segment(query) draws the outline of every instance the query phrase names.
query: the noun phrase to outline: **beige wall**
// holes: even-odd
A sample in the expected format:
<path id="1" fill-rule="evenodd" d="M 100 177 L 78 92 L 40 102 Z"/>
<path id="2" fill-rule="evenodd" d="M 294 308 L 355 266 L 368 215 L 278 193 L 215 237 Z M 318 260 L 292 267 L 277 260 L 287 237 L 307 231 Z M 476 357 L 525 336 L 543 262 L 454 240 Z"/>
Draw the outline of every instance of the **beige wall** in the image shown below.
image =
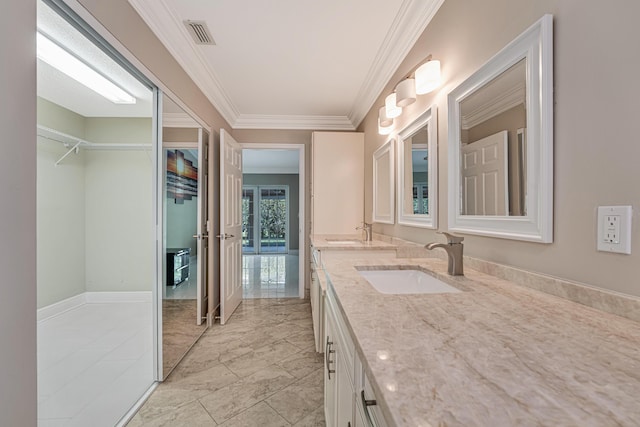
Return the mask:
<path id="1" fill-rule="evenodd" d="M 515 37 L 546 13 L 554 14 L 554 35 L 555 125 L 554 244 L 539 244 L 465 235 L 465 253 L 472 256 L 584 283 L 640 297 L 637 268 L 640 263 L 640 236 L 638 232 L 640 205 L 640 168 L 635 164 L 640 155 L 640 145 L 636 140 L 635 118 L 640 90 L 640 50 L 636 49 L 640 33 L 636 20 L 640 13 L 640 3 L 633 0 L 622 0 L 612 3 L 572 0 L 474 0 L 446 0 L 443 5 L 387 86 L 361 126 L 366 135 L 366 158 L 370 160 L 372 152 L 387 139 L 376 132 L 377 108 L 383 104 L 383 97 L 402 76 L 429 54 L 442 61 L 443 85 L 434 93 L 422 96 L 402 114 L 399 129 L 408 124 L 434 101 L 439 107 L 438 133 L 439 159 L 439 229 L 447 230 L 447 94 Z M 632 256 L 596 252 L 596 208 L 600 205 L 635 205 Z M 442 239 L 432 231 L 400 226 L 375 225 L 375 230 L 421 243 Z M 371 218 L 372 176 L 370 162 L 366 161 L 366 218 Z"/>
<path id="2" fill-rule="evenodd" d="M 4 100 L 0 104 L 0 129 L 2 129 L 0 167 L 0 268 L 2 272 L 2 297 L 0 301 L 0 386 L 0 426 L 35 426 L 37 422 L 36 369 L 36 96 L 36 61 L 35 42 L 36 14 L 35 1 L 13 1 L 6 5 L 5 12 L 0 15 L 0 92 Z"/>

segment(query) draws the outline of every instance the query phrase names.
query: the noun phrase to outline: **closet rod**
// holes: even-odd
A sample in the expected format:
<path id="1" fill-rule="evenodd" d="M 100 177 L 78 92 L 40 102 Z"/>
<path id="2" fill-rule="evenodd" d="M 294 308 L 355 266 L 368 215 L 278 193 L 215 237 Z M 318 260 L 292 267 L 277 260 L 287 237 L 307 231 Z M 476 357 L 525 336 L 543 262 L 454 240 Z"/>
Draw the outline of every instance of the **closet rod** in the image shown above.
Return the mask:
<path id="1" fill-rule="evenodd" d="M 37 125 L 38 135 L 47 139 L 64 144 L 67 147 L 74 144 L 55 164 L 56 166 L 73 151 L 77 153 L 80 147 L 81 146 L 87 149 L 104 150 L 150 150 L 153 146 L 150 144 L 136 143 L 112 143 L 93 143 L 42 125 Z"/>
<path id="2" fill-rule="evenodd" d="M 58 166 L 62 160 L 64 160 L 71 152 L 75 151 L 77 155 L 79 146 L 84 142 L 82 141 L 78 141 L 75 145 L 64 154 L 61 158 L 56 161 L 55 166 Z"/>

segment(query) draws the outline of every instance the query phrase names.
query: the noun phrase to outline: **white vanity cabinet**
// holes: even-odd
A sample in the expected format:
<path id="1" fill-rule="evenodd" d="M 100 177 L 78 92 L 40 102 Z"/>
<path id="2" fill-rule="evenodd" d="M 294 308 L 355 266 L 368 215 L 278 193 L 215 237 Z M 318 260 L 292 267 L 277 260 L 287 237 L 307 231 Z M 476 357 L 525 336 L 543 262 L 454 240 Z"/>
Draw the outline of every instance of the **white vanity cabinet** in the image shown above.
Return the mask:
<path id="1" fill-rule="evenodd" d="M 325 418 L 327 427 L 386 427 L 386 423 L 375 403 L 375 398 L 354 346 L 353 341 L 336 304 L 335 297 L 330 289 L 326 294 L 325 319 Z M 366 403 L 362 400 L 364 392 Z"/>
<path id="2" fill-rule="evenodd" d="M 325 303 L 327 284 L 322 260 L 337 259 L 388 258 L 396 258 L 396 249 L 384 248 L 373 250 L 352 249 L 344 250 L 319 249 L 312 244 L 310 248 L 311 257 L 310 270 L 310 284 L 309 288 L 315 344 L 316 351 L 320 353 L 324 352 L 325 343 L 324 339 L 325 335 Z"/>
<path id="3" fill-rule="evenodd" d="M 353 234 L 356 227 L 361 225 L 364 219 L 364 134 L 356 132 L 312 132 L 312 167 L 311 198 L 312 210 L 311 217 L 313 234 Z"/>
<path id="4" fill-rule="evenodd" d="M 320 258 L 321 253 L 311 245 L 311 262 L 310 269 L 311 273 L 310 282 L 310 298 L 314 336 L 316 352 L 320 353 L 324 353 L 325 323 L 325 316 L 324 312 L 325 302 L 325 287 L 321 281 L 325 281 L 324 273 Z"/>

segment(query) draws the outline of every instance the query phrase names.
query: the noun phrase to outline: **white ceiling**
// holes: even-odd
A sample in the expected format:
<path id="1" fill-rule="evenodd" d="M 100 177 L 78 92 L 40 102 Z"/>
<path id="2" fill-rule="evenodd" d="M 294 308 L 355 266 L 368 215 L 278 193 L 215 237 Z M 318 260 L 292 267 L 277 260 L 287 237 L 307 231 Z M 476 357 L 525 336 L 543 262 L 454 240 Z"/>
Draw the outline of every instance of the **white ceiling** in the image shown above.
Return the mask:
<path id="1" fill-rule="evenodd" d="M 79 32 L 61 17 L 42 2 L 38 2 L 37 26 L 39 31 L 49 36 L 92 67 L 137 98 L 136 104 L 131 105 L 115 104 L 85 86 L 42 61 L 38 60 L 37 67 L 37 92 L 39 96 L 85 117 L 151 117 L 153 95 L 151 90 L 141 83 Z"/>
<path id="2" fill-rule="evenodd" d="M 333 129 L 353 130 L 360 123 L 397 68 L 444 0 L 326 0 L 313 2 L 294 0 L 215 0 L 128 0 L 233 128 Z M 215 41 L 215 46 L 195 45 L 182 22 L 188 20 L 205 20 Z"/>

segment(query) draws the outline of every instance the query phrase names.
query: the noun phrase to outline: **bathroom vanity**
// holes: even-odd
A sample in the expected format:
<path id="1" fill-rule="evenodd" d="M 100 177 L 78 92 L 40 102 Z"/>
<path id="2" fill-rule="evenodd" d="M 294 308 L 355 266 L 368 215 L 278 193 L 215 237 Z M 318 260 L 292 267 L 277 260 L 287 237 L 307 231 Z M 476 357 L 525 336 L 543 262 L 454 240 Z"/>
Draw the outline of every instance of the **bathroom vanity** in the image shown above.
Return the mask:
<path id="1" fill-rule="evenodd" d="M 640 406 L 636 403 L 640 390 L 640 323 L 553 296 L 468 268 L 464 276 L 453 277 L 446 275 L 446 262 L 439 259 L 420 258 L 412 259 L 390 258 L 342 259 L 323 259 L 327 282 L 325 348 L 325 413 L 328 426 L 405 426 L 616 425 L 640 425 Z M 429 294 L 385 294 L 377 292 L 358 270 L 421 268 L 461 292 Z"/>

